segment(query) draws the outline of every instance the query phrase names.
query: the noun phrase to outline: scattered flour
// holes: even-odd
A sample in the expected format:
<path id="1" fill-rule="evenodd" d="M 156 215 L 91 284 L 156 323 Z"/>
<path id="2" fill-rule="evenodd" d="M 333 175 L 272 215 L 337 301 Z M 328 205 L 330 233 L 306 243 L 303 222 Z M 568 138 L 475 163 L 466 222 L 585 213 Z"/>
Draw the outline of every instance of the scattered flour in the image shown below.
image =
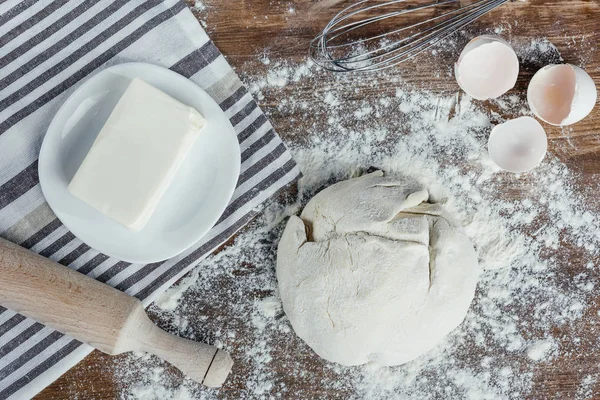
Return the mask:
<path id="1" fill-rule="evenodd" d="M 197 11 L 203 11 L 206 9 L 206 5 L 200 0 L 195 0 L 193 5 L 192 10 Z"/>
<path id="2" fill-rule="evenodd" d="M 490 162 L 485 146 L 491 125 L 522 114 L 527 104 L 522 96 L 510 93 L 497 101 L 490 110 L 460 93 L 442 95 L 412 88 L 390 72 L 372 80 L 372 75 L 338 75 L 336 84 L 322 88 L 321 72 L 308 61 L 297 64 L 282 62 L 271 56 L 263 69 L 243 77 L 256 98 L 272 100 L 265 111 L 272 116 L 294 114 L 293 128 L 280 129 L 304 174 L 296 196 L 289 196 L 269 206 L 229 247 L 201 262 L 194 273 L 163 295 L 150 310 L 159 317 L 163 327 L 181 336 L 213 343 L 230 351 L 237 364 L 224 390 L 206 389 L 180 376 L 153 357 L 134 355 L 118 361 L 114 371 L 124 399 L 311 398 L 339 397 L 353 399 L 518 399 L 531 397 L 535 385 L 534 368 L 558 355 L 575 360 L 579 354 L 600 351 L 600 343 L 580 340 L 578 324 L 585 316 L 591 320 L 598 315 L 588 307 L 598 295 L 600 258 L 600 219 L 587 194 L 572 189 L 579 177 L 550 153 L 539 168 L 528 174 L 515 175 L 502 172 Z M 315 193 L 331 183 L 362 174 L 373 167 L 411 176 L 427 186 L 435 200 L 444 201 L 476 245 L 482 273 L 475 299 L 464 323 L 434 350 L 406 365 L 388 368 L 374 366 L 343 367 L 320 360 L 294 333 L 281 307 L 275 274 L 276 247 L 287 216 L 298 212 Z M 515 47 L 522 60 L 560 57 L 553 46 L 543 39 Z M 598 372 L 583 377 L 575 397 L 591 398 Z M 295 91 L 292 85 L 301 85 L 303 91 Z"/>
<path id="3" fill-rule="evenodd" d="M 588 399 L 593 398 L 594 393 L 593 390 L 593 385 L 597 382 L 597 378 L 590 375 L 586 375 L 581 381 L 581 383 L 577 391 L 576 396 L 579 399 Z"/>
<path id="4" fill-rule="evenodd" d="M 177 307 L 180 300 L 184 292 L 197 282 L 199 273 L 199 269 L 194 269 L 189 276 L 185 277 L 179 282 L 177 286 L 172 287 L 168 289 L 155 301 L 155 305 L 163 310 L 168 311 L 174 311 Z"/>
<path id="5" fill-rule="evenodd" d="M 545 359 L 548 354 L 552 348 L 552 341 L 544 340 L 537 342 L 530 346 L 527 351 L 527 354 L 529 358 L 535 361 L 539 361 Z"/>

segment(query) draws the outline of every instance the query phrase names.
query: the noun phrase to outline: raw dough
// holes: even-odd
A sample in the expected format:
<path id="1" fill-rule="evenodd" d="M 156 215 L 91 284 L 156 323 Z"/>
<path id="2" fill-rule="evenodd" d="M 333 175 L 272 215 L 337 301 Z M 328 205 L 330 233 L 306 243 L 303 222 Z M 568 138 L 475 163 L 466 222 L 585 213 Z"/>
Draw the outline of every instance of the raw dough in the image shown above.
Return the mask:
<path id="1" fill-rule="evenodd" d="M 306 206 L 300 217 L 291 216 L 278 247 L 277 262 L 277 277 L 284 308 L 296 333 L 322 358 L 345 365 L 356 365 L 373 362 L 383 365 L 399 365 L 414 359 L 431 349 L 462 322 L 473 298 L 479 272 L 476 253 L 469 239 L 453 224 L 439 204 L 428 203 L 429 194 L 421 185 L 407 178 L 388 177 L 379 171 L 338 183 L 318 193 Z"/>

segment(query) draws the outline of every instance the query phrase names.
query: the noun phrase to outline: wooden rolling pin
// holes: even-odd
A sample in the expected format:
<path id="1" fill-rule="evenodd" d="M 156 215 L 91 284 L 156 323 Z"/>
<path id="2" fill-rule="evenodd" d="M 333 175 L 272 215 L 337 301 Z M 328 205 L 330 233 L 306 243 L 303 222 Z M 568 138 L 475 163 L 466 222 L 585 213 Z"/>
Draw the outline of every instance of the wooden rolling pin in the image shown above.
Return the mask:
<path id="1" fill-rule="evenodd" d="M 162 330 L 153 324 L 146 314 L 139 300 L 120 291 L 0 238 L 0 304 L 92 346 L 103 352 L 114 355 L 130 351 L 143 351 L 151 353 L 171 363 L 191 378 L 209 387 L 220 387 L 230 372 L 233 363 L 229 354 L 212 346 L 177 337 Z"/>

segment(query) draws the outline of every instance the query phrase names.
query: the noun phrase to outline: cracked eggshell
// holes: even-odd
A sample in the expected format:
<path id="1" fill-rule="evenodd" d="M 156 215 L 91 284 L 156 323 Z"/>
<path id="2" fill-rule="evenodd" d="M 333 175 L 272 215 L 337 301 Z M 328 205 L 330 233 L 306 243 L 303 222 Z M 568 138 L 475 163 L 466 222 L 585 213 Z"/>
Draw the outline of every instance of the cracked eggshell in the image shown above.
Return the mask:
<path id="1" fill-rule="evenodd" d="M 535 115 L 542 120 L 552 125 L 571 125 L 585 118 L 594 108 L 597 98 L 597 91 L 593 80 L 582 68 L 569 64 L 552 64 L 542 68 L 533 76 L 528 87 L 527 97 L 530 108 Z"/>
<path id="2" fill-rule="evenodd" d="M 531 117 L 525 116 L 510 120 L 504 123 L 497 125 L 492 129 L 488 142 L 488 151 L 493 162 L 501 168 L 510 172 L 519 173 L 528 171 L 539 165 L 544 158 L 547 151 L 547 136 L 545 130 L 538 121 Z"/>
<path id="3" fill-rule="evenodd" d="M 484 100 L 497 98 L 515 86 L 519 71 L 519 62 L 515 52 L 508 42 L 499 37 L 491 35 L 484 35 L 473 39 L 466 45 L 455 65 L 455 76 L 460 88 L 476 100 Z"/>

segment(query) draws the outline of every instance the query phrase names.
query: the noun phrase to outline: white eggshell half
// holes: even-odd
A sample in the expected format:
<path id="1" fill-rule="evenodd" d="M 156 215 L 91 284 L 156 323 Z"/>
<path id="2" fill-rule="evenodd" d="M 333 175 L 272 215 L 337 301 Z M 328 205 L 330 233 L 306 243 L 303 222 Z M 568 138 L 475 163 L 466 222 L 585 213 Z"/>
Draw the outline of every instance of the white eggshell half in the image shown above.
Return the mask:
<path id="1" fill-rule="evenodd" d="M 582 68 L 569 64 L 563 64 L 557 65 L 553 64 L 541 68 L 532 78 L 528 88 L 527 97 L 530 108 L 537 117 L 546 122 L 553 125 L 568 125 L 576 123 L 586 117 L 594 108 L 597 98 L 597 91 L 593 80 Z"/>
<path id="2" fill-rule="evenodd" d="M 525 172 L 534 168 L 541 163 L 547 151 L 547 138 L 545 130 L 538 121 L 531 117 L 524 116 L 511 120 L 505 122 L 494 127 L 491 132 L 488 142 L 488 149 L 490 156 L 494 163 L 504 170 L 516 173 Z"/>
<path id="3" fill-rule="evenodd" d="M 497 98 L 515 86 L 519 71 L 519 62 L 516 54 L 510 44 L 496 36 L 484 35 L 473 39 L 466 45 L 455 65 L 455 77 L 460 87 L 468 94 L 475 99 L 482 100 Z"/>

